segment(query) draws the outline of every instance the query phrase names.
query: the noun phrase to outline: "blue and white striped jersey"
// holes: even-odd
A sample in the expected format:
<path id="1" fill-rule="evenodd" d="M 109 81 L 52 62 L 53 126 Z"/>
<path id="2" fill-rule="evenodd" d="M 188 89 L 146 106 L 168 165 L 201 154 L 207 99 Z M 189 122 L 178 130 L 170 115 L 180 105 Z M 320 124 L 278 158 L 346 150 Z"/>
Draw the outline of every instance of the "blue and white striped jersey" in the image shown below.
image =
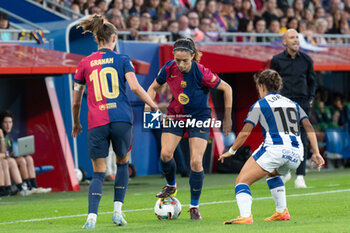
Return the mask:
<path id="1" fill-rule="evenodd" d="M 263 98 L 257 101 L 251 108 L 244 122 L 253 124 L 255 127 L 258 122 L 261 125 L 266 145 L 279 145 L 290 146 L 298 148 L 302 145 L 300 134 L 300 122 L 304 119 L 308 117 L 302 108 L 298 104 L 279 94 L 270 93 Z"/>

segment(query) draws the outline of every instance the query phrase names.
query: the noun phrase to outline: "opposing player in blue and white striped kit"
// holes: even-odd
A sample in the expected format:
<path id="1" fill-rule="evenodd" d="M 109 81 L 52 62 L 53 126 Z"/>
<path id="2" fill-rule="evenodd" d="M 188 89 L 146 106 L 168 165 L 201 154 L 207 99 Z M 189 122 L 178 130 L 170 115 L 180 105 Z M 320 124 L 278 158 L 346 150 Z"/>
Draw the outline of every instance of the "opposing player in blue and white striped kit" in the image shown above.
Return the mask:
<path id="1" fill-rule="evenodd" d="M 240 212 L 240 216 L 235 219 L 223 222 L 226 224 L 253 224 L 253 218 L 251 212 L 252 199 L 250 187 L 253 183 L 266 176 L 266 180 L 276 205 L 276 212 L 270 217 L 264 220 L 269 221 L 290 220 L 290 216 L 286 204 L 286 199 L 285 186 L 279 175 L 284 175 L 288 173 L 290 169 L 296 169 L 303 159 L 303 146 L 300 136 L 300 122 L 305 129 L 308 137 L 310 141 L 313 154 L 311 159 L 311 163 L 315 162 L 319 171 L 324 162 L 322 156 L 320 155 L 314 130 L 305 112 L 298 104 L 283 96 L 276 93 L 281 89 L 282 83 L 282 79 L 276 71 L 268 69 L 256 74 L 254 77 L 260 98 L 251 108 L 245 121 L 244 126 L 230 150 L 219 157 L 219 161 L 223 162 L 225 158 L 234 155 L 236 151 L 245 141 L 254 127 L 259 123 L 261 125 L 264 141 L 260 146 L 247 161 L 241 171 L 236 180 L 235 193 L 237 202 Z"/>

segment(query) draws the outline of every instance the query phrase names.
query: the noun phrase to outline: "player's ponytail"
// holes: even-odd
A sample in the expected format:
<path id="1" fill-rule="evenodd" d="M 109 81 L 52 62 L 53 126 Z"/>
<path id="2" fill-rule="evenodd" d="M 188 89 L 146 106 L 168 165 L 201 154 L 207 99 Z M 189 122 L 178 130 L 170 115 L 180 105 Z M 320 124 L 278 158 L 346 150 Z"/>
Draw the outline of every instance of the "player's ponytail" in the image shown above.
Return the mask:
<path id="1" fill-rule="evenodd" d="M 267 69 L 255 74 L 254 73 L 254 78 L 256 85 L 265 85 L 269 93 L 270 92 L 277 92 L 282 88 L 283 82 L 282 84 L 282 79 L 278 73 L 278 72 L 275 71 L 270 69 Z"/>
<path id="2" fill-rule="evenodd" d="M 117 30 L 115 26 L 112 24 L 104 20 L 105 19 L 101 16 L 95 14 L 82 21 L 77 25 L 77 29 L 78 28 L 82 27 L 84 31 L 83 33 L 89 32 L 96 36 L 99 42 L 99 43 L 104 44 L 109 42 L 113 34 L 117 34 Z"/>
<path id="3" fill-rule="evenodd" d="M 174 47 L 173 52 L 178 51 L 182 51 L 189 52 L 192 56 L 193 54 L 195 55 L 193 60 L 197 62 L 199 62 L 202 55 L 202 54 L 197 48 L 194 41 L 190 38 L 182 38 L 184 39 L 179 39 L 174 43 Z"/>

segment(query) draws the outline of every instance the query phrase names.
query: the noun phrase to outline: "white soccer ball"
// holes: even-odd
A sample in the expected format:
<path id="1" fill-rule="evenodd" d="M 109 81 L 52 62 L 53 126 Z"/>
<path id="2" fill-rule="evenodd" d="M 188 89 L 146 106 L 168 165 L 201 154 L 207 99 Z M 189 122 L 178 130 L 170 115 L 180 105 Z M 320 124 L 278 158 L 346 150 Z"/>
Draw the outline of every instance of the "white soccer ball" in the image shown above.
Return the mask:
<path id="1" fill-rule="evenodd" d="M 156 203 L 154 208 L 155 214 L 158 218 L 158 219 L 163 220 L 161 219 L 170 220 L 176 219 L 180 216 L 181 212 L 182 209 L 181 204 L 175 197 L 167 197 L 169 198 L 164 198 L 158 199 Z"/>
<path id="2" fill-rule="evenodd" d="M 83 178 L 83 175 L 80 169 L 79 168 L 75 168 L 75 172 L 78 182 L 81 182 Z"/>

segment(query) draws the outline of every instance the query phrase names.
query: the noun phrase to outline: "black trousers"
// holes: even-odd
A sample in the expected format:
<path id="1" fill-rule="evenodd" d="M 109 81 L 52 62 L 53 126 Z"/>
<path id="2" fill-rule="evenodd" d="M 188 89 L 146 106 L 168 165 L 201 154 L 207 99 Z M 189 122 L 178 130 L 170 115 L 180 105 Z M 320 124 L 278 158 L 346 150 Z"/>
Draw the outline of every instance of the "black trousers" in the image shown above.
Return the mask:
<path id="1" fill-rule="evenodd" d="M 303 144 L 304 150 L 304 156 L 303 154 L 304 159 L 299 166 L 296 171 L 296 175 L 301 175 L 305 176 L 305 173 L 306 161 L 308 157 L 308 140 L 306 132 L 303 126 L 300 127 L 301 139 Z M 308 100 L 304 99 L 291 99 L 294 101 L 298 103 L 302 108 L 309 117 L 310 111 L 310 105 Z"/>

